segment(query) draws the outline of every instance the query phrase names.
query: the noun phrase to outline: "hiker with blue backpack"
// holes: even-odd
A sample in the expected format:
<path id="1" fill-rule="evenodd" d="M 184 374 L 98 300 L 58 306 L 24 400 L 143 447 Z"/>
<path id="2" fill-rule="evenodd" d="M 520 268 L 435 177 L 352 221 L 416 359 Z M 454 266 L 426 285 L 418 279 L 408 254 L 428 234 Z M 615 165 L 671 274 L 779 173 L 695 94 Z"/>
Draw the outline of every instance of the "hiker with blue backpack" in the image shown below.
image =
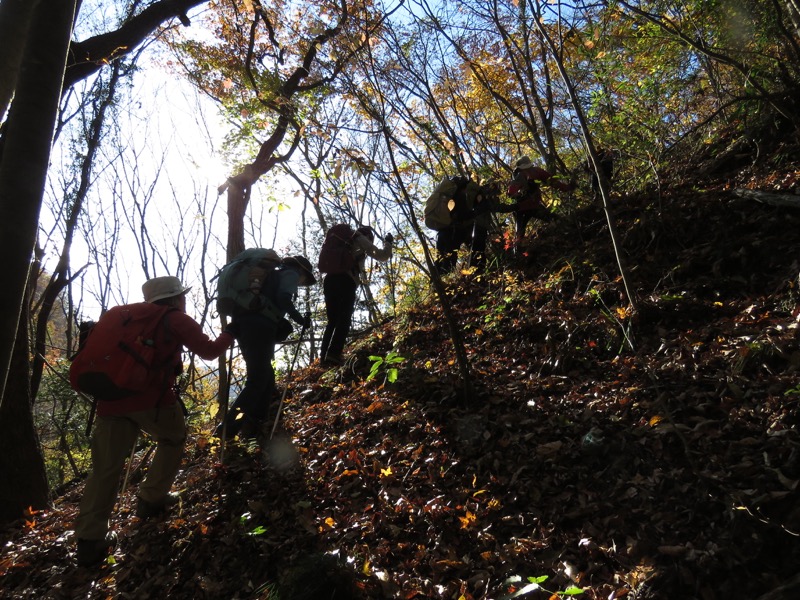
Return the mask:
<path id="1" fill-rule="evenodd" d="M 93 395 L 96 401 L 97 419 L 91 444 L 92 468 L 86 483 L 75 525 L 78 565 L 84 567 L 96 566 L 103 561 L 116 544 L 115 535 L 109 533 L 109 520 L 117 498 L 121 473 L 141 431 L 145 432 L 155 440 L 156 450 L 146 476 L 139 486 L 136 516 L 145 519 L 163 515 L 175 501 L 170 490 L 180 467 L 186 435 L 183 407 L 175 389 L 177 375 L 182 371 L 181 350 L 185 347 L 202 358 L 213 360 L 233 344 L 234 336 L 230 328 L 212 341 L 197 322 L 185 313 L 187 288 L 175 276 L 151 278 L 143 286 L 144 302 L 115 307 L 106 312 L 90 330 L 70 367 L 70 382 L 76 390 Z"/>
<path id="2" fill-rule="evenodd" d="M 301 314 L 294 305 L 294 298 L 300 286 L 309 286 L 317 283 L 310 262 L 303 256 L 288 257 L 280 260 L 272 250 L 249 249 L 222 269 L 218 286 L 218 311 L 231 317 L 236 329 L 236 337 L 246 368 L 246 383 L 215 433 L 216 437 L 230 439 L 238 435 L 240 439 L 257 438 L 264 430 L 275 391 L 275 375 L 273 365 L 276 343 L 285 339 L 291 332 L 291 327 L 284 317 L 286 315 L 305 329 L 311 325 L 311 314 Z"/>
<path id="3" fill-rule="evenodd" d="M 361 277 L 365 270 L 365 261 L 367 256 L 380 261 L 387 261 L 392 257 L 393 235 L 387 234 L 384 239 L 384 248 L 379 248 L 374 243 L 375 235 L 373 229 L 368 226 L 359 227 L 354 231 L 348 224 L 338 224 L 331 227 L 327 233 L 321 249 L 318 264 L 320 272 L 324 274 L 323 286 L 326 309 L 327 323 L 321 343 L 321 363 L 331 365 L 341 365 L 344 361 L 343 351 L 350 331 L 352 317 L 354 312 L 358 288 L 361 282 Z"/>

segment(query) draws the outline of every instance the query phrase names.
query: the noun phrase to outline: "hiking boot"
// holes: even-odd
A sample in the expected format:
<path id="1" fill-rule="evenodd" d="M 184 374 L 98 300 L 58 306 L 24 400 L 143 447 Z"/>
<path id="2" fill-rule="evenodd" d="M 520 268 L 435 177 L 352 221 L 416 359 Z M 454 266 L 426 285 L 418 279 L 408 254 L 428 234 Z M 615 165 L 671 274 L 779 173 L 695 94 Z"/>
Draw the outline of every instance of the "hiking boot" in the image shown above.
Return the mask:
<path id="1" fill-rule="evenodd" d="M 155 503 L 147 501 L 141 498 L 138 499 L 135 515 L 141 519 L 145 520 L 153 518 L 161 517 L 167 514 L 171 508 L 180 502 L 180 497 L 176 494 L 170 493 L 160 502 Z"/>
<path id="2" fill-rule="evenodd" d="M 109 532 L 104 539 L 97 540 L 77 539 L 77 563 L 79 567 L 89 567 L 96 566 L 103 562 L 113 551 L 116 547 L 117 543 L 117 537 L 115 533 Z"/>

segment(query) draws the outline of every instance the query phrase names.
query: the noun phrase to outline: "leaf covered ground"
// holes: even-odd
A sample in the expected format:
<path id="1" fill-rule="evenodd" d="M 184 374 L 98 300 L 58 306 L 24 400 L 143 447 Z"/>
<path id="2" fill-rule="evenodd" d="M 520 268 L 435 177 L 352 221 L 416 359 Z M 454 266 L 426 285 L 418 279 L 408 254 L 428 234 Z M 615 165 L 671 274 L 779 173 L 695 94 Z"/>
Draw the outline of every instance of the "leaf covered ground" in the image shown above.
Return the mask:
<path id="1" fill-rule="evenodd" d="M 465 400 L 441 310 L 432 297 L 421 291 L 410 309 L 355 343 L 347 366 L 330 370 L 313 365 L 297 372 L 289 385 L 283 441 L 265 447 L 230 445 L 223 460 L 205 431 L 192 435 L 177 486 L 183 500 L 167 520 L 142 523 L 131 514 L 135 485 L 122 497 L 114 524 L 121 540 L 111 562 L 95 570 L 76 568 L 71 528 L 83 483 L 56 499 L 53 507 L 2 533 L 0 598 L 267 598 L 273 585 L 318 554 L 336 552 L 364 598 L 549 598 L 553 593 L 582 590 L 581 598 L 749 599 L 794 597 L 800 560 L 800 459 L 797 318 L 800 209 L 772 207 L 734 196 L 736 185 L 792 193 L 800 170 L 764 161 L 700 184 L 695 181 L 614 202 L 625 258 L 643 306 L 632 322 L 601 208 L 587 208 L 557 223 L 539 226 L 519 250 L 485 275 L 459 274 L 447 282 L 474 372 L 475 397 Z M 402 358 L 396 383 L 387 383 L 382 371 L 369 382 L 370 356 L 384 356 L 392 349 Z M 311 565 L 307 582 L 321 577 L 322 568 Z"/>

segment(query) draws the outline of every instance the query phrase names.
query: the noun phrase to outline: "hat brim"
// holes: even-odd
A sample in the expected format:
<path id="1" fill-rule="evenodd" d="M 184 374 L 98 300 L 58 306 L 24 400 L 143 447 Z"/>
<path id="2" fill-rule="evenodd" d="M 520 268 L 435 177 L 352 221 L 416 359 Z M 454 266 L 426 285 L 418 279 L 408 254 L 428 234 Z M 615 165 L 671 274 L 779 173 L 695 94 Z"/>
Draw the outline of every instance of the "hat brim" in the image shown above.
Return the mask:
<path id="1" fill-rule="evenodd" d="M 146 301 L 152 303 L 163 299 L 185 295 L 187 293 L 193 288 L 189 287 L 185 287 L 182 291 L 175 293 L 161 294 L 157 295 L 152 298 Z"/>

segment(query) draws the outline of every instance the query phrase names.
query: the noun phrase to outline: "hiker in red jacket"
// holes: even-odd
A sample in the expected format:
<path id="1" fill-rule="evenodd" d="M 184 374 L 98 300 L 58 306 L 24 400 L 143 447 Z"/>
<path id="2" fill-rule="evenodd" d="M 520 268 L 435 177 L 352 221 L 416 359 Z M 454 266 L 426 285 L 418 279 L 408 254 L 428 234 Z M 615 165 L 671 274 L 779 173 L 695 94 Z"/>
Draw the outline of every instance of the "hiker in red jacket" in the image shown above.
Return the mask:
<path id="1" fill-rule="evenodd" d="M 92 469 L 86 483 L 75 525 L 78 566 L 95 566 L 105 559 L 116 543 L 114 533 L 109 534 L 109 520 L 117 498 L 120 478 L 124 464 L 142 430 L 156 442 L 156 450 L 144 481 L 139 485 L 136 515 L 144 519 L 164 514 L 175 501 L 170 490 L 180 466 L 186 434 L 183 408 L 174 388 L 176 377 L 182 371 L 181 350 L 185 347 L 202 358 L 209 360 L 216 358 L 234 343 L 233 332 L 227 330 L 212 342 L 197 322 L 185 313 L 187 289 L 176 276 L 151 278 L 143 286 L 144 302 L 175 307 L 165 313 L 154 333 L 155 358 L 152 364 L 164 366 L 152 372 L 146 391 L 120 399 L 108 400 L 97 396 L 97 419 L 92 440 Z"/>
<path id="2" fill-rule="evenodd" d="M 364 273 L 366 255 L 380 261 L 387 261 L 392 255 L 393 236 L 389 233 L 385 237 L 384 248 L 378 248 L 374 243 L 374 232 L 371 227 L 365 226 L 357 229 L 354 233 L 348 247 L 352 257 L 352 268 L 340 273 L 326 273 L 323 284 L 327 321 L 321 344 L 321 362 L 331 365 L 339 365 L 343 363 L 343 352 L 350 329 L 352 316 L 354 312 L 358 286 L 361 281 L 361 274 Z"/>
<path id="3" fill-rule="evenodd" d="M 539 182 L 545 182 L 559 191 L 571 191 L 575 188 L 573 184 L 564 183 L 554 178 L 553 174 L 548 171 L 533 164 L 529 157 L 525 156 L 517 160 L 513 174 L 513 179 L 508 189 L 508 196 L 515 199 L 516 237 L 518 241 L 524 237 L 527 225 L 532 218 L 548 221 L 553 220 L 553 215 L 543 203 Z"/>

